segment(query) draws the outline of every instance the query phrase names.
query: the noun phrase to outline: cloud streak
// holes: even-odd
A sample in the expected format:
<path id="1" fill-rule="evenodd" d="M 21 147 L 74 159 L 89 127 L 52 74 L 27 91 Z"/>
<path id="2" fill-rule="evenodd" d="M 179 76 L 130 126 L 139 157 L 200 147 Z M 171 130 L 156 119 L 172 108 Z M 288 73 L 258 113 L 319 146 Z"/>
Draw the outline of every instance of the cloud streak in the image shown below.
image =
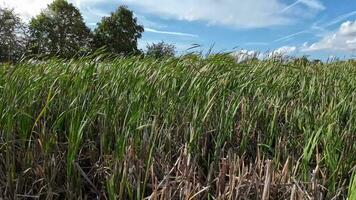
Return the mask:
<path id="1" fill-rule="evenodd" d="M 139 0 L 121 0 L 127 5 L 136 7 L 141 12 L 152 14 L 165 18 L 168 18 L 189 21 L 202 21 L 212 25 L 220 25 L 230 27 L 236 29 L 259 28 L 282 25 L 286 25 L 294 22 L 296 18 L 279 12 L 280 10 L 287 6 L 279 0 L 250 0 L 246 1 L 228 0 L 184 0 L 183 2 L 178 0 L 147 0 L 143 1 Z M 307 6 L 307 10 L 314 9 L 320 9 L 324 6 L 317 0 L 301 0 L 297 2 Z M 302 19 L 304 15 L 299 15 L 297 19 Z"/>
<path id="2" fill-rule="evenodd" d="M 102 0 L 68 0 L 81 9 L 84 17 L 88 22 L 92 23 L 101 16 L 106 15 L 99 10 L 94 9 L 99 3 L 101 7 L 124 4 L 134 8 L 141 13 L 152 14 L 164 18 L 189 21 L 202 21 L 207 24 L 231 27 L 235 29 L 260 28 L 273 26 L 286 25 L 296 21 L 295 17 L 279 12 L 287 6 L 279 0 L 250 0 L 246 1 L 230 0 L 184 0 L 184 2 L 177 0 L 113 0 L 109 2 Z M 36 15 L 49 4 L 53 0 L 0 0 L 0 5 L 5 4 L 16 9 L 21 16 L 27 20 Z M 302 4 L 306 6 L 308 10 L 320 10 L 324 6 L 317 0 L 299 0 L 294 4 Z M 299 15 L 298 20 L 302 19 L 303 15 Z M 294 6 L 289 6 L 288 10 L 293 9 Z"/>
<path id="3" fill-rule="evenodd" d="M 340 22 L 345 20 L 351 17 L 356 15 L 356 10 L 351 12 L 350 12 L 343 15 L 341 15 L 335 18 L 335 19 L 324 25 L 323 26 L 324 28 L 327 27 L 340 23 Z"/>
<path id="4" fill-rule="evenodd" d="M 186 33 L 178 32 L 166 31 L 162 31 L 150 28 L 145 28 L 145 31 L 148 32 L 160 34 L 174 35 L 177 36 L 193 37 L 199 37 L 198 35 L 194 34 Z"/>
<path id="5" fill-rule="evenodd" d="M 338 30 L 337 30 L 326 35 L 318 41 L 310 45 L 305 44 L 302 48 L 302 51 L 307 52 L 325 50 L 339 51 L 346 52 L 351 52 L 356 50 L 356 20 L 354 21 L 347 21 L 341 24 L 341 25 Z"/>
<path id="6" fill-rule="evenodd" d="M 290 40 L 296 37 L 296 36 L 304 34 L 309 32 L 308 30 L 305 30 L 301 31 L 285 36 L 275 40 L 272 42 L 285 42 Z"/>
<path id="7" fill-rule="evenodd" d="M 324 10 L 325 8 L 325 6 L 318 0 L 298 0 L 293 3 L 284 8 L 284 9 L 279 12 L 282 13 L 283 13 L 291 9 L 299 4 L 302 4 L 310 8 L 317 10 Z"/>
<path id="8" fill-rule="evenodd" d="M 324 37 L 325 35 L 330 34 L 330 31 L 326 30 L 326 28 L 332 26 L 341 22 L 344 21 L 344 20 L 356 15 L 356 10 L 351 12 L 350 12 L 336 17 L 335 19 L 330 21 L 330 22 L 324 24 L 320 24 L 320 21 L 313 23 L 311 27 L 301 31 L 279 38 L 273 41 L 273 43 L 278 42 L 286 42 L 291 40 L 297 37 L 298 36 L 305 34 L 312 33 L 316 31 L 317 31 L 317 34 L 316 35 L 320 37 Z"/>

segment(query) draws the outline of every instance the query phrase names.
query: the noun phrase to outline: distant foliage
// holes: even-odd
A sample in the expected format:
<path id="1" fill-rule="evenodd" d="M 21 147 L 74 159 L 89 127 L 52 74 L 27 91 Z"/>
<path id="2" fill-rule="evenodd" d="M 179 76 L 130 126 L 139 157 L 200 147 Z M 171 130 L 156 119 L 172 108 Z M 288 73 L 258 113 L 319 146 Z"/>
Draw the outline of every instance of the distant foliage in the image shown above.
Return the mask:
<path id="1" fill-rule="evenodd" d="M 147 45 L 147 50 L 146 55 L 149 56 L 157 58 L 170 57 L 174 57 L 175 55 L 175 51 L 176 47 L 172 44 L 169 44 L 162 41 L 163 42 L 156 43 L 155 45 L 155 43 Z"/>
<path id="2" fill-rule="evenodd" d="M 120 6 L 119 8 L 108 17 L 103 17 L 101 21 L 98 25 L 94 32 L 95 38 L 95 44 L 96 48 L 99 48 L 105 46 L 107 50 L 113 53 L 117 54 L 121 54 L 125 55 L 138 53 L 137 42 L 138 39 L 141 38 L 144 27 L 137 23 L 137 18 L 133 17 L 133 12 L 124 6 Z"/>
<path id="3" fill-rule="evenodd" d="M 62 58 L 70 58 L 87 54 L 98 50 L 102 51 L 104 50 L 109 53 L 124 55 L 131 55 L 144 54 L 138 49 L 137 44 L 138 39 L 141 38 L 144 31 L 144 27 L 138 24 L 137 20 L 132 11 L 125 6 L 121 6 L 114 12 L 109 17 L 105 17 L 97 24 L 97 28 L 93 32 L 87 27 L 79 10 L 71 3 L 66 0 L 54 0 L 45 10 L 30 20 L 29 24 L 25 24 L 21 21 L 20 17 L 15 14 L 13 10 L 4 8 L 0 8 L 0 62 L 17 60 L 27 52 L 26 56 L 45 57 L 49 58 L 54 56 Z M 173 46 L 164 46 L 163 50 L 166 55 L 174 55 L 174 50 Z"/>
<path id="4" fill-rule="evenodd" d="M 85 52 L 90 50 L 91 35 L 90 30 L 85 24 L 82 16 L 77 8 L 73 4 L 69 3 L 65 0 L 56 0 L 48 5 L 47 9 L 31 20 L 29 28 L 30 28 L 31 38 L 30 48 L 33 53 L 48 56 L 57 56 L 67 58 L 72 57 L 80 52 Z"/>
<path id="5" fill-rule="evenodd" d="M 18 59 L 25 52 L 26 38 L 26 29 L 24 24 L 16 13 L 12 9 L 2 8 L 0 6 L 0 61 L 12 61 Z"/>

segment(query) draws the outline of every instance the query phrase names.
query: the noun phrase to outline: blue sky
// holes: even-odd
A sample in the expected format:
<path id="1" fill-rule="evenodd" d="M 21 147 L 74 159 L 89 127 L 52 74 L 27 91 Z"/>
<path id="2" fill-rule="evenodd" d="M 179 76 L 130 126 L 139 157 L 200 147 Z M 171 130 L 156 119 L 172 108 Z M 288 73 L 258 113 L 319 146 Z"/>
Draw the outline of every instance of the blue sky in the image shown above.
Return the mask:
<path id="1" fill-rule="evenodd" d="M 139 42 L 139 47 L 144 49 L 147 43 L 163 41 L 175 44 L 179 52 L 183 52 L 194 44 L 202 45 L 201 49 L 208 49 L 214 44 L 214 51 L 236 51 L 240 50 L 266 52 L 281 52 L 291 55 L 309 55 L 314 58 L 326 59 L 330 56 L 336 56 L 342 58 L 348 58 L 356 56 L 356 0 L 225 0 L 91 0 L 68 0 L 80 9 L 88 26 L 94 28 L 96 23 L 104 16 L 115 10 L 120 5 L 127 5 L 137 16 L 139 23 L 143 24 L 146 30 Z M 6 5 L 15 8 L 25 20 L 39 13 L 52 0 L 0 0 L 0 5 Z"/>

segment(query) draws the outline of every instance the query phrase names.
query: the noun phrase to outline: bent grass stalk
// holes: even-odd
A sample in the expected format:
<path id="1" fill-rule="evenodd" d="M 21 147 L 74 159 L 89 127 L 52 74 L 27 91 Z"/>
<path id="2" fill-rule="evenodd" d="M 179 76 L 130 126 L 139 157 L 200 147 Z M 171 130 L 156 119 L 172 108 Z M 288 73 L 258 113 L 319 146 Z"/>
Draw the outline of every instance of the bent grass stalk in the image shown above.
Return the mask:
<path id="1" fill-rule="evenodd" d="M 72 60 L 25 61 L 14 66 L 8 65 L 0 66 L 0 184 L 1 198 L 14 198 L 14 194 L 38 196 L 43 199 L 60 198 L 86 198 L 121 199 L 166 198 L 190 199 L 223 198 L 221 191 L 225 188 L 231 198 L 237 194 L 247 198 L 261 197 L 263 189 L 241 182 L 254 174 L 260 174 L 255 180 L 263 187 L 266 167 L 264 161 L 272 162 L 269 172 L 273 178 L 265 194 L 280 199 L 304 195 L 314 196 L 320 192 L 328 199 L 337 196 L 354 198 L 355 175 L 350 177 L 350 171 L 356 164 L 356 87 L 356 71 L 355 62 L 348 61 L 319 64 L 308 63 L 304 65 L 292 61 L 264 60 L 237 64 L 226 55 L 212 55 L 205 58 L 194 55 L 158 60 L 136 57 L 107 59 L 101 55 Z M 247 190 L 247 185 L 257 189 Z"/>

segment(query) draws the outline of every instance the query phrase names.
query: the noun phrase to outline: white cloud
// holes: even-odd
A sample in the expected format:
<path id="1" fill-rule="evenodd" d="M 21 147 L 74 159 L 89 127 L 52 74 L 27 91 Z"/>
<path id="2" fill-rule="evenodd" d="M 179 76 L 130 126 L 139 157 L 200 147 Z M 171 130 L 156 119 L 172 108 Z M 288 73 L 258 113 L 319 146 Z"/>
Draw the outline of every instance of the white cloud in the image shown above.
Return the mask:
<path id="1" fill-rule="evenodd" d="M 318 0 L 298 0 L 293 3 L 284 8 L 284 9 L 280 11 L 282 13 L 287 11 L 288 10 L 289 10 L 298 5 L 301 4 L 310 8 L 317 10 L 324 10 L 325 8 L 323 4 Z"/>
<path id="2" fill-rule="evenodd" d="M 272 42 L 285 42 L 293 39 L 297 36 L 298 36 L 302 34 L 308 33 L 310 31 L 306 30 L 302 30 L 304 31 L 301 31 L 291 34 L 275 40 Z"/>
<path id="3" fill-rule="evenodd" d="M 145 28 L 146 33 L 147 32 L 151 32 L 155 33 L 162 34 L 174 35 L 179 36 L 194 37 L 198 37 L 198 35 L 186 33 L 179 32 L 165 31 L 160 31 L 155 29 L 149 28 Z"/>
<path id="4" fill-rule="evenodd" d="M 340 29 L 340 35 L 349 36 L 356 36 L 356 21 L 352 22 L 353 21 L 348 21 L 343 23 L 342 22 Z"/>
<path id="5" fill-rule="evenodd" d="M 135 13 L 134 12 L 135 17 L 137 17 L 139 23 L 144 25 L 146 29 L 146 27 L 147 27 L 155 29 L 159 29 L 166 28 L 168 27 L 164 24 L 153 21 L 142 15 Z"/>
<path id="6" fill-rule="evenodd" d="M 214 24 L 228 26 L 235 28 L 251 28 L 266 27 L 276 25 L 282 25 L 290 23 L 296 19 L 279 11 L 287 6 L 278 0 L 211 0 L 143 0 L 122 0 L 126 4 L 138 7 L 140 11 L 155 14 L 164 17 L 190 21 L 204 21 L 210 24 Z M 309 9 L 315 9 L 322 5 L 319 1 L 315 0 L 310 1 L 303 0 L 302 2 L 306 4 Z"/>
<path id="7" fill-rule="evenodd" d="M 350 17 L 351 17 L 356 15 L 356 11 L 352 11 L 352 12 L 347 13 L 339 16 L 334 19 L 326 24 L 324 25 L 323 26 L 323 27 L 327 27 L 340 23 L 342 21 L 344 21 Z"/>
<path id="8" fill-rule="evenodd" d="M 107 13 L 102 11 L 102 10 L 97 9 L 90 7 L 86 7 L 85 11 L 87 11 L 84 13 L 91 13 L 89 14 L 93 15 L 97 17 L 101 17 L 99 18 L 104 17 L 110 16 L 108 15 L 111 14 L 107 12 Z M 77 5 L 79 5 L 78 7 L 80 8 L 80 4 Z"/>
<path id="9" fill-rule="evenodd" d="M 3 6 L 15 9 L 16 12 L 26 21 L 27 21 L 32 17 L 40 13 L 40 11 L 46 7 L 47 5 L 48 4 L 52 2 L 52 0 L 0 0 L 0 6 Z"/>
<path id="10" fill-rule="evenodd" d="M 311 8 L 319 10 L 324 10 L 325 8 L 325 6 L 318 0 L 299 0 L 300 2 L 301 3 Z"/>
<path id="11" fill-rule="evenodd" d="M 238 63 L 255 58 L 258 58 L 260 54 L 256 51 L 252 50 L 241 49 L 243 50 L 239 50 L 234 52 L 230 54 Z"/>
<path id="12" fill-rule="evenodd" d="M 295 46 L 283 46 L 281 47 L 276 49 L 272 51 L 264 53 L 262 57 L 265 59 L 273 58 L 278 57 L 283 57 L 292 55 L 298 51 L 298 48 Z"/>
<path id="13" fill-rule="evenodd" d="M 287 55 L 293 53 L 297 50 L 297 47 L 293 46 L 285 46 L 281 47 L 273 51 L 274 54 L 283 55 Z"/>
<path id="14" fill-rule="evenodd" d="M 303 45 L 302 50 L 303 51 L 312 51 L 327 50 L 342 51 L 346 52 L 355 51 L 356 49 L 356 21 L 347 21 L 343 23 L 342 23 L 338 30 L 333 32 L 326 35 L 319 41 L 310 45 L 306 44 Z"/>
<path id="15" fill-rule="evenodd" d="M 94 23 L 94 20 L 100 19 L 97 15 L 101 16 L 106 14 L 92 8 L 99 4 L 105 6 L 119 5 L 124 4 L 128 5 L 143 13 L 150 13 L 165 18 L 170 18 L 191 21 L 203 21 L 209 24 L 223 25 L 235 28 L 253 28 L 266 27 L 276 25 L 286 25 L 296 20 L 292 13 L 282 13 L 279 11 L 287 6 L 279 0 L 191 0 L 113 0 L 109 2 L 102 0 L 68 0 L 81 9 L 84 17 L 88 23 Z M 4 4 L 15 9 L 26 21 L 36 15 L 49 4 L 53 0 L 0 0 L 0 5 Z M 298 3 L 307 7 L 305 11 L 312 10 L 319 10 L 323 8 L 323 4 L 318 0 L 299 0 Z M 298 19 L 304 16 L 298 15 Z M 90 12 L 90 10 L 96 12 Z"/>
<path id="16" fill-rule="evenodd" d="M 251 59 L 256 58 L 260 60 L 273 58 L 274 57 L 287 56 L 297 52 L 298 48 L 295 46 L 283 46 L 281 47 L 269 52 L 261 53 L 257 51 L 253 50 L 248 50 L 244 49 L 236 51 L 230 54 L 231 56 L 235 58 L 236 62 L 242 62 Z"/>
<path id="17" fill-rule="evenodd" d="M 28 21 L 33 17 L 39 14 L 42 10 L 46 8 L 48 4 L 49 4 L 54 1 L 52 0 L 0 0 L 0 6 L 8 7 L 9 8 L 13 8 L 20 16 L 24 21 Z M 97 1 L 101 1 L 99 0 L 68 0 L 69 2 L 74 4 L 75 6 L 79 7 L 81 6 L 81 2 L 88 1 L 88 2 L 93 1 L 91 2 Z"/>
<path id="18" fill-rule="evenodd" d="M 352 40 L 347 40 L 346 43 L 348 44 L 352 44 L 356 43 L 356 38 Z"/>

